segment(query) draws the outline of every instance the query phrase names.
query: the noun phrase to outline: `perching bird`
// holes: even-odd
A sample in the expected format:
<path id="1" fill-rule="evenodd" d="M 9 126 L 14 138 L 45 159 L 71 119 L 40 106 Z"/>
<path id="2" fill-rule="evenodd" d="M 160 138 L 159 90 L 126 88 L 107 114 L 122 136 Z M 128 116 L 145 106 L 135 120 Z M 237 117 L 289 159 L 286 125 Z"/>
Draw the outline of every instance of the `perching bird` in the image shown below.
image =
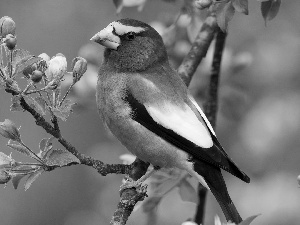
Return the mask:
<path id="1" fill-rule="evenodd" d="M 202 111 L 175 70 L 170 66 L 165 46 L 161 37 L 152 27 L 145 23 L 131 19 L 122 19 L 111 23 L 105 28 L 93 36 L 92 40 L 106 47 L 104 54 L 104 59 L 99 71 L 96 97 L 98 110 L 104 123 L 125 147 L 143 161 L 151 163 L 154 167 L 179 168 L 185 170 L 199 181 L 210 189 L 220 205 L 228 221 L 238 222 L 242 220 L 229 195 L 220 168 L 249 183 L 249 177 L 239 169 L 229 157 L 220 144 L 212 127 Z"/>

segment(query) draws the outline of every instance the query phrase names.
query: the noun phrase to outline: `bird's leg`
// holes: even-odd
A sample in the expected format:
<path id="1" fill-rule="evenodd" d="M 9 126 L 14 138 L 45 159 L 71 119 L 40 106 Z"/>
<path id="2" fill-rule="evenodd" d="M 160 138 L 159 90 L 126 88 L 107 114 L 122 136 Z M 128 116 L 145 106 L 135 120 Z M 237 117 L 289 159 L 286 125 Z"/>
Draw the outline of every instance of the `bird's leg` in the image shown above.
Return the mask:
<path id="1" fill-rule="evenodd" d="M 125 183 L 120 186 L 120 192 L 121 192 L 125 189 L 130 188 L 134 188 L 138 189 L 142 187 L 143 182 L 156 172 L 156 171 L 160 169 L 159 167 L 154 167 L 154 168 L 148 171 L 140 178 L 136 181 L 135 181 L 131 178 L 130 177 L 126 177 L 126 179 Z M 143 185 L 146 187 L 147 187 L 147 185 Z"/>

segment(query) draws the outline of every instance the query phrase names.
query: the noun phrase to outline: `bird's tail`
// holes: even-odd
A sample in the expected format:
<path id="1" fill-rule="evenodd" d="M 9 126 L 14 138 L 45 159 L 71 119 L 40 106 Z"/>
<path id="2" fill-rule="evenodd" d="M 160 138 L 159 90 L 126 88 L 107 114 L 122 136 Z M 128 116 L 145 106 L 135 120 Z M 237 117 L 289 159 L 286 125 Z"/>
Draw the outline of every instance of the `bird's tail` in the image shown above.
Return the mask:
<path id="1" fill-rule="evenodd" d="M 228 193 L 226 185 L 222 175 L 221 172 L 220 168 L 216 167 L 205 162 L 196 161 L 194 165 L 194 168 L 197 173 L 204 177 L 205 180 L 207 185 L 215 197 L 219 204 L 225 216 L 227 221 L 229 221 L 233 222 L 237 224 L 241 222 L 242 220 L 241 216 L 239 214 Z"/>

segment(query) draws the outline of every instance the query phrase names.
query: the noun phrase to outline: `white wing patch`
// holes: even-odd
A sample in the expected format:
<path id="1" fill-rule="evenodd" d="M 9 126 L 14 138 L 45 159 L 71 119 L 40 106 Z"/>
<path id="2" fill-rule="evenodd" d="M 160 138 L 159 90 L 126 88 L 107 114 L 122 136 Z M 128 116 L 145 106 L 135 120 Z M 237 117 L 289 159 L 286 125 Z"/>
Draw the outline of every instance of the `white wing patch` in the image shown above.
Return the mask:
<path id="1" fill-rule="evenodd" d="M 209 148 L 213 146 L 213 142 L 211 137 L 209 133 L 202 123 L 198 119 L 194 113 L 187 104 L 184 108 L 170 103 L 166 103 L 162 106 L 158 107 L 150 105 L 145 105 L 148 112 L 153 119 L 155 121 L 163 126 L 168 129 L 172 130 L 179 135 L 187 139 L 197 145 L 204 148 Z"/>
<path id="2" fill-rule="evenodd" d="M 113 22 L 109 24 L 109 26 L 113 26 L 115 29 L 116 34 L 121 35 L 125 34 L 129 32 L 139 33 L 143 31 L 145 31 L 146 28 L 141 27 L 137 27 L 126 25 L 124 25 L 119 22 Z"/>
<path id="3" fill-rule="evenodd" d="M 210 123 L 206 116 L 197 103 L 192 96 L 188 95 L 188 97 L 197 109 L 199 112 L 204 121 L 211 132 L 215 137 L 216 135 L 213 128 Z"/>

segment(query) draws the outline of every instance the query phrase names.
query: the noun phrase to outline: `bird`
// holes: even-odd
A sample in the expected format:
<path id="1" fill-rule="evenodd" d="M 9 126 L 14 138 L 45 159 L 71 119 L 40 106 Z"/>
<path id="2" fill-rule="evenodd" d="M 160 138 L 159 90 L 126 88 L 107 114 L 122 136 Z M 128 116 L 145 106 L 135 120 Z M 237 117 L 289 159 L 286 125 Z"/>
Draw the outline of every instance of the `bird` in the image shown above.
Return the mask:
<path id="1" fill-rule="evenodd" d="M 221 168 L 249 184 L 250 179 L 244 172 L 239 169 L 225 151 L 218 140 L 215 132 L 203 111 L 189 92 L 187 87 L 175 69 L 170 65 L 167 52 L 161 35 L 152 27 L 146 23 L 130 18 L 115 20 L 93 36 L 91 40 L 105 47 L 102 64 L 99 68 L 96 95 L 97 109 L 102 120 L 115 137 L 132 153 L 142 160 L 151 164 L 156 168 L 178 168 L 186 171 L 211 191 L 218 202 L 227 220 L 238 223 L 242 220 L 228 193 L 226 185 L 222 175 Z"/>

